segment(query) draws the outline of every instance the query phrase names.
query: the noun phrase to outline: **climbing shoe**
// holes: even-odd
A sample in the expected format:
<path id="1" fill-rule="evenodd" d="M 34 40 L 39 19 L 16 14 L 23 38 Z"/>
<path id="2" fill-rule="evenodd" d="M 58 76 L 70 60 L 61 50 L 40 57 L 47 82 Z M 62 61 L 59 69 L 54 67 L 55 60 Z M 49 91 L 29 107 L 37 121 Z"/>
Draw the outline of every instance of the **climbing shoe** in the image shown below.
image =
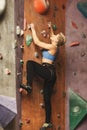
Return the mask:
<path id="1" fill-rule="evenodd" d="M 46 130 L 47 128 L 51 128 L 53 125 L 50 123 L 44 123 L 42 127 L 41 126 L 40 130 Z"/>
<path id="2" fill-rule="evenodd" d="M 25 90 L 29 93 L 31 93 L 32 89 L 31 86 L 22 84 L 21 83 L 20 88 L 21 88 Z"/>

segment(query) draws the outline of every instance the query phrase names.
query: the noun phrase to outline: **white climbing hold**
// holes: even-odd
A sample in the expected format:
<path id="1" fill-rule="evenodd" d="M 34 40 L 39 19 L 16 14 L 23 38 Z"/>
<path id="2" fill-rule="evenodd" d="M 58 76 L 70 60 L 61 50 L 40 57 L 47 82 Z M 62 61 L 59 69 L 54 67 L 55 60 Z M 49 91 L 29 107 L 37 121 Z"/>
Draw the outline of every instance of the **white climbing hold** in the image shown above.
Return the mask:
<path id="1" fill-rule="evenodd" d="M 5 74 L 8 75 L 12 74 L 11 73 L 11 72 L 7 67 L 5 70 Z"/>
<path id="2" fill-rule="evenodd" d="M 24 34 L 24 32 L 21 28 L 20 35 L 21 36 L 25 35 Z"/>
<path id="3" fill-rule="evenodd" d="M 16 26 L 16 35 L 20 35 L 21 31 L 20 26 Z"/>
<path id="4" fill-rule="evenodd" d="M 34 54 L 36 58 L 39 58 L 39 56 L 38 52 L 35 52 Z"/>

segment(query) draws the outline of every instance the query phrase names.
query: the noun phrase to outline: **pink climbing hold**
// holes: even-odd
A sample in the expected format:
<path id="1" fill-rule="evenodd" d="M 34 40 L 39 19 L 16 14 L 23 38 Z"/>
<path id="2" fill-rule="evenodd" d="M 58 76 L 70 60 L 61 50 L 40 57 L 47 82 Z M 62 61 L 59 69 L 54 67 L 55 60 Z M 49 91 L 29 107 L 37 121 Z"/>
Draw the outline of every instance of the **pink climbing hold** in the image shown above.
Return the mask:
<path id="1" fill-rule="evenodd" d="M 73 42 L 68 45 L 72 47 L 73 46 L 77 46 L 81 43 L 77 41 Z"/>
<path id="2" fill-rule="evenodd" d="M 7 67 L 5 70 L 5 74 L 8 75 L 12 74 L 11 73 L 11 72 Z"/>
<path id="3" fill-rule="evenodd" d="M 20 94 L 23 90 L 21 87 L 19 90 Z"/>

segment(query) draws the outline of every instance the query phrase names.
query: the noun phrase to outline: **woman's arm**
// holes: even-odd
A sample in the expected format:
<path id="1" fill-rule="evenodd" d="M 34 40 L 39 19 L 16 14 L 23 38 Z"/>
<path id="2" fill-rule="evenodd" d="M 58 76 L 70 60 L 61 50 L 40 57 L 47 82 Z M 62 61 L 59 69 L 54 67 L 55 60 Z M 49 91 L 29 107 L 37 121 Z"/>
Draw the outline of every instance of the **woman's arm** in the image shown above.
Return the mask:
<path id="1" fill-rule="evenodd" d="M 37 36 L 34 26 L 33 22 L 31 25 L 30 23 L 32 34 L 33 40 L 36 45 L 42 48 L 47 49 L 52 49 L 53 48 L 52 44 L 50 44 L 40 41 L 38 37 Z"/>

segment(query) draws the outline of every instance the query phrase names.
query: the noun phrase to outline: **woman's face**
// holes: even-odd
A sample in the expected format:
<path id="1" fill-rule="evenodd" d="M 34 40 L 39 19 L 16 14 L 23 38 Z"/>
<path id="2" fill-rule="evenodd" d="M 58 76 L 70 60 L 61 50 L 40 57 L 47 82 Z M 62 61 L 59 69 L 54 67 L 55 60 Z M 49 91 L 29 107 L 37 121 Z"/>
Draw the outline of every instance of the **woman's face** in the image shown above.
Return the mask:
<path id="1" fill-rule="evenodd" d="M 59 34 L 55 35 L 52 35 L 50 38 L 52 42 L 56 42 L 57 43 L 58 42 L 58 38 Z"/>

